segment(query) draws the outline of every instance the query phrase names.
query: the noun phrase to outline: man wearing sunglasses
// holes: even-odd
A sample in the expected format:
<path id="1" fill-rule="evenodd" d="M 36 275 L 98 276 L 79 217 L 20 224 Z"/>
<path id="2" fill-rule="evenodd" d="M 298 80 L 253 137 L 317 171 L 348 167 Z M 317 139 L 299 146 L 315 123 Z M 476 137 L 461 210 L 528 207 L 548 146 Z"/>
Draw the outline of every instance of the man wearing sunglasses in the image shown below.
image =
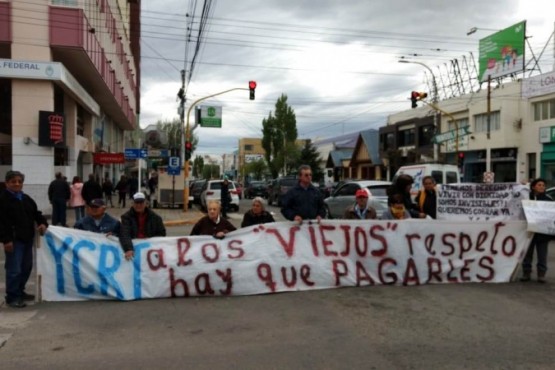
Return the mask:
<path id="1" fill-rule="evenodd" d="M 119 236 L 120 228 L 120 223 L 118 220 L 106 213 L 106 205 L 103 199 L 98 198 L 90 201 L 87 207 L 87 216 L 79 220 L 75 225 L 75 229 L 84 230 L 104 234 L 108 236 L 112 235 Z"/>
<path id="2" fill-rule="evenodd" d="M 314 219 L 319 223 L 321 219 L 325 216 L 325 211 L 323 197 L 319 190 L 312 184 L 312 171 L 310 166 L 302 164 L 299 168 L 299 181 L 297 185 L 293 187 L 283 196 L 281 212 L 287 220 L 294 221 L 300 225 L 305 220 L 309 220 Z"/>

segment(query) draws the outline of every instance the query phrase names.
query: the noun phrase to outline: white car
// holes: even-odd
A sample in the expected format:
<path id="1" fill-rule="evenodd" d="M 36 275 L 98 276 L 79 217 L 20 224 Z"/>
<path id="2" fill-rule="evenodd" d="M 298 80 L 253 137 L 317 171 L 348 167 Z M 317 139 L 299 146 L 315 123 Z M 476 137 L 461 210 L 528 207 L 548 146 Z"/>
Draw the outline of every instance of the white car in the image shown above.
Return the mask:
<path id="1" fill-rule="evenodd" d="M 200 199 L 200 203 L 203 210 L 207 210 L 207 202 L 211 200 L 221 200 L 221 187 L 224 180 L 211 180 L 206 182 L 203 186 L 201 193 Z M 231 211 L 239 211 L 239 198 L 238 193 L 233 181 L 228 181 L 229 185 L 229 192 L 231 196 L 231 201 L 229 206 Z"/>

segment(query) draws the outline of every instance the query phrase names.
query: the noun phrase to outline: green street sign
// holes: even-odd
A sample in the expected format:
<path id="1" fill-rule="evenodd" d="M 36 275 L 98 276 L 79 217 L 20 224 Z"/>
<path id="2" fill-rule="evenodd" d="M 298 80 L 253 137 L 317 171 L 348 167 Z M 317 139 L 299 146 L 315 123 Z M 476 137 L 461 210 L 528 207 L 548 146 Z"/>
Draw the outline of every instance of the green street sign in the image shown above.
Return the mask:
<path id="1" fill-rule="evenodd" d="M 202 106 L 200 114 L 200 127 L 205 127 L 222 128 L 222 108 L 217 106 Z"/>
<path id="2" fill-rule="evenodd" d="M 457 130 L 453 130 L 445 132 L 434 136 L 432 140 L 433 143 L 438 144 L 451 140 L 456 140 L 458 135 L 458 138 L 465 136 L 470 134 L 469 130 L 469 126 L 465 126 L 463 127 L 462 127 Z"/>

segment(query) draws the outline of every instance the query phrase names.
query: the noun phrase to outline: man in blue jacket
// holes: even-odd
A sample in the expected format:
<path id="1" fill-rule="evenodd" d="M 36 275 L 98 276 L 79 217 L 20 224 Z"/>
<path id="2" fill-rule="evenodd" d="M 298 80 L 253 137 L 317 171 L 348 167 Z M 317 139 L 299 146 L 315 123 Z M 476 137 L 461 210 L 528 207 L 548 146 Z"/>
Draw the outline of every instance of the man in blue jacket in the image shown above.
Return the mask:
<path id="1" fill-rule="evenodd" d="M 325 216 L 325 211 L 323 197 L 319 190 L 312 185 L 312 171 L 310 166 L 306 165 L 299 166 L 299 181 L 297 185 L 293 187 L 283 196 L 281 212 L 286 219 L 297 222 L 299 225 L 304 220 L 314 219 L 319 223 L 321 219 Z"/>
<path id="2" fill-rule="evenodd" d="M 42 236 L 45 232 L 48 224 L 45 218 L 39 210 L 35 201 L 22 191 L 24 179 L 24 175 L 18 171 L 8 171 L 5 176 L 6 188 L 0 195 L 0 242 L 3 243 L 5 255 L 6 287 L 6 294 L 5 298 L 7 305 L 13 308 L 22 308 L 26 306 L 25 300 L 34 300 L 35 296 L 25 292 L 25 286 L 30 276 L 33 266 L 33 246 L 36 229 Z"/>
<path id="3" fill-rule="evenodd" d="M 75 225 L 75 229 L 84 230 L 107 235 L 107 236 L 112 235 L 119 236 L 120 230 L 120 221 L 106 213 L 106 205 L 103 199 L 99 198 L 90 201 L 87 207 L 87 216 L 79 220 Z"/>

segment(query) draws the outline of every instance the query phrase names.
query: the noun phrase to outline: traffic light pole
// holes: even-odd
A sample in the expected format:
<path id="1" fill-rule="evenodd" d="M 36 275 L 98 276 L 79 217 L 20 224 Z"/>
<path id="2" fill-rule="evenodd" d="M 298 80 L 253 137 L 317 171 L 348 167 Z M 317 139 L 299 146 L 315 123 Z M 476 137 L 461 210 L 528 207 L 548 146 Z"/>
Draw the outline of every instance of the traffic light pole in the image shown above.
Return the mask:
<path id="1" fill-rule="evenodd" d="M 449 113 L 443 110 L 433 103 L 430 103 L 424 100 L 420 100 L 429 106 L 433 109 L 448 116 L 453 122 L 455 126 L 455 150 L 456 156 L 458 159 L 459 151 L 459 129 L 458 124 L 455 118 Z"/>
<path id="2" fill-rule="evenodd" d="M 185 142 L 189 142 L 191 139 L 191 135 L 194 130 L 200 123 L 196 121 L 194 127 L 190 128 L 190 114 L 192 110 L 198 103 L 213 97 L 221 95 L 232 91 L 241 90 L 252 90 L 248 88 L 233 88 L 228 90 L 227 90 L 204 97 L 197 100 L 192 103 L 187 112 L 186 124 L 185 131 Z M 186 158 L 184 168 L 184 176 L 183 209 L 184 213 L 188 211 L 189 189 L 189 160 Z M 183 146 L 182 150 L 185 151 L 185 147 Z"/>

